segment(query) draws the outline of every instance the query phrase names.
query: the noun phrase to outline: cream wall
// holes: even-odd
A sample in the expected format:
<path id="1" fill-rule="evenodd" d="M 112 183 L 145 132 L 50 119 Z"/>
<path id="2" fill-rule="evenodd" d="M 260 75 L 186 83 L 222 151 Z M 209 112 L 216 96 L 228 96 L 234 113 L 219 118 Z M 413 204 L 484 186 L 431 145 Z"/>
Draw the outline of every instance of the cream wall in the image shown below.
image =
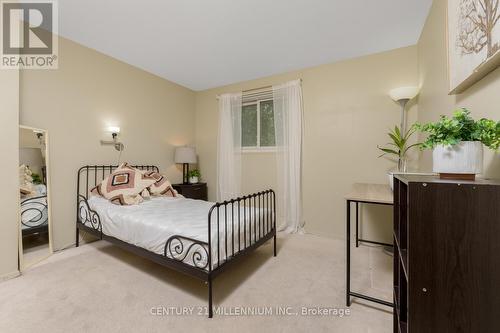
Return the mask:
<path id="1" fill-rule="evenodd" d="M 34 148 L 41 149 L 41 145 L 39 140 L 34 131 L 34 130 L 26 128 L 20 128 L 19 133 L 19 147 L 22 148 Z"/>
<path id="2" fill-rule="evenodd" d="M 175 84 L 68 40 L 59 38 L 59 69 L 51 71 L 43 70 L 22 70 L 20 77 L 20 124 L 49 130 L 49 147 L 54 249 L 62 249 L 75 243 L 76 177 L 78 168 L 87 164 L 118 164 L 118 153 L 112 146 L 101 146 L 99 140 L 112 138 L 110 133 L 105 133 L 105 128 L 110 125 L 120 126 L 122 131 L 119 138 L 126 146 L 121 160 L 133 163 L 158 165 L 174 182 L 181 180 L 181 172 L 173 162 L 174 146 L 194 143 L 194 111 L 195 99 L 193 91 Z"/>
<path id="3" fill-rule="evenodd" d="M 305 116 L 305 132 L 303 153 L 304 211 L 307 231 L 319 235 L 344 237 L 345 223 L 345 203 L 343 196 L 354 182 L 387 183 L 386 172 L 396 165 L 380 156 L 376 145 L 387 142 L 386 133 L 389 128 L 399 123 L 399 106 L 387 96 L 389 90 L 394 87 L 417 84 L 417 48 L 412 46 L 378 54 L 241 83 L 200 92 L 196 94 L 196 147 L 199 154 L 201 171 L 209 187 L 209 200 L 215 200 L 218 105 L 216 94 L 246 90 L 280 83 L 299 78 L 303 78 L 303 89 Z M 275 156 L 271 153 L 251 153 L 245 155 L 243 161 L 243 191 L 249 192 L 275 186 Z M 389 208 L 364 210 L 363 234 L 391 242 L 391 212 Z M 414 104 L 410 109 L 410 122 L 416 120 L 417 109 Z"/>
<path id="4" fill-rule="evenodd" d="M 19 165 L 23 164 L 29 167 L 31 171 L 35 174 L 42 175 L 42 168 L 44 165 L 41 150 L 40 148 L 19 148 Z"/>
<path id="5" fill-rule="evenodd" d="M 440 114 L 450 114 L 456 107 L 468 107 L 475 118 L 487 117 L 496 120 L 500 120 L 500 67 L 460 95 L 448 96 L 447 48 L 446 43 L 446 0 L 434 0 L 430 13 L 428 17 L 418 44 L 419 77 L 422 88 L 418 101 L 420 122 L 437 121 Z M 489 150 L 485 149 L 485 177 L 500 178 L 500 154 L 495 154 Z M 432 170 L 432 157 L 430 151 L 426 151 L 422 155 L 420 162 L 420 168 L 425 171 Z"/>
<path id="6" fill-rule="evenodd" d="M 0 193 L 0 281 L 5 278 L 14 276 L 18 274 L 18 242 L 19 186 L 18 167 L 19 143 L 17 139 L 19 134 L 19 72 L 16 70 L 0 70 L 0 149 L 2 160 L 0 171 L 0 182 L 2 186 Z"/>
<path id="7" fill-rule="evenodd" d="M 24 128 L 19 128 L 19 165 L 23 164 L 29 167 L 32 172 L 39 175 L 42 175 L 42 167 L 45 165 L 43 156 L 42 155 L 42 147 L 36 135 L 33 130 Z"/>
<path id="8" fill-rule="evenodd" d="M 435 121 L 441 113 L 450 113 L 454 108 L 464 106 L 471 109 L 475 117 L 500 118 L 500 68 L 459 96 L 448 96 L 446 48 L 446 0 L 435 0 L 418 45 L 354 59 L 199 92 L 194 92 L 67 40 L 60 38 L 60 69 L 55 71 L 22 71 L 20 78 L 20 124 L 47 129 L 50 133 L 53 216 L 55 249 L 61 249 L 74 243 L 76 169 L 83 164 L 116 163 L 118 156 L 112 147 L 100 147 L 99 140 L 107 137 L 103 130 L 108 124 L 122 127 L 121 139 L 126 146 L 122 159 L 133 162 L 158 164 L 175 182 L 181 180 L 181 173 L 172 160 L 174 146 L 196 142 L 203 178 L 208 182 L 210 199 L 215 200 L 217 116 L 216 94 L 258 88 L 302 77 L 305 109 L 304 167 L 304 214 L 308 231 L 317 234 L 343 237 L 345 210 L 343 195 L 354 182 L 386 183 L 386 172 L 394 167 L 394 163 L 378 156 L 376 145 L 386 142 L 385 134 L 388 128 L 399 122 L 399 106 L 387 97 L 387 91 L 394 87 L 420 83 L 422 88 L 417 105 L 410 105 L 409 124 L 417 119 L 421 122 Z M 18 136 L 17 116 L 18 74 L 14 71 L 1 71 L 2 103 L 0 140 L 1 151 L 5 160 L 1 171 L 17 175 L 18 145 L 10 138 Z M 2 179 L 4 191 L 0 192 L 1 211 L 0 238 L 0 277 L 17 271 L 17 177 Z M 275 157 L 272 153 L 248 153 L 243 157 L 244 191 L 249 192 L 276 186 Z M 390 210 L 381 208 L 364 211 L 363 234 L 390 241 Z M 500 178 L 500 157 L 486 150 L 485 175 Z M 429 171 L 432 165 L 430 152 L 424 152 L 418 164 L 422 171 Z"/>

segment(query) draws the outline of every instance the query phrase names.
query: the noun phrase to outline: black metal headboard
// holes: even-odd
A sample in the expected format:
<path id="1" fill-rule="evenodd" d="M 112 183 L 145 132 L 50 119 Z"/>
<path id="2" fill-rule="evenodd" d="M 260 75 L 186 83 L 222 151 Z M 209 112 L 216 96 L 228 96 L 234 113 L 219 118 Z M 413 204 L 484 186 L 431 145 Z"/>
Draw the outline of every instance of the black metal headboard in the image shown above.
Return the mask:
<path id="1" fill-rule="evenodd" d="M 89 195 L 91 189 L 96 186 L 117 168 L 118 168 L 118 165 L 89 165 L 81 167 L 78 171 L 77 182 L 77 197 L 81 195 L 87 199 Z M 159 172 L 159 167 L 152 165 L 132 165 L 132 167 L 142 170 Z"/>

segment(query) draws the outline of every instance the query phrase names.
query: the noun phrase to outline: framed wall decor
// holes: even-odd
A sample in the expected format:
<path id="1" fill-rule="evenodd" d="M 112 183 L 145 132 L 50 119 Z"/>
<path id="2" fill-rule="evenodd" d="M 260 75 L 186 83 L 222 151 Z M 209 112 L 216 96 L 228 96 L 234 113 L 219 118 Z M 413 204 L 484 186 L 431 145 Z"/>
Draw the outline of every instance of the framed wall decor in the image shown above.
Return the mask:
<path id="1" fill-rule="evenodd" d="M 460 94 L 500 65 L 500 0 L 448 0 L 448 17 L 447 21 L 448 39 L 448 56 L 449 76 L 450 94 Z"/>

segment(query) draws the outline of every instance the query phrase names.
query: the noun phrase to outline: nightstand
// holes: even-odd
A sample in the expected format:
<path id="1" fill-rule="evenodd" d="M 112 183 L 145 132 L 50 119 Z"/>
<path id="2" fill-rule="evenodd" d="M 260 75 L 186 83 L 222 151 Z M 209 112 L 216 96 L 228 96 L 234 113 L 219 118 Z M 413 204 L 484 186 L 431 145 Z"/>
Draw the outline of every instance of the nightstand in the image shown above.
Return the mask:
<path id="1" fill-rule="evenodd" d="M 205 183 L 197 183 L 195 184 L 174 184 L 172 185 L 175 190 L 180 194 L 187 198 L 194 199 L 203 200 L 207 201 L 208 200 L 207 195 L 207 184 Z"/>

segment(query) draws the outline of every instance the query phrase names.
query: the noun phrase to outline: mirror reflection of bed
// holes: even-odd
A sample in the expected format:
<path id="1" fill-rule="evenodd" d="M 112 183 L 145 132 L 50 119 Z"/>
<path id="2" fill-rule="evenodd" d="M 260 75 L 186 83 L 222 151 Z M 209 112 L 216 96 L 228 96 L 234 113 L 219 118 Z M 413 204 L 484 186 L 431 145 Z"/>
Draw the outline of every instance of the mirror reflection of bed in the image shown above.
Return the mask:
<path id="1" fill-rule="evenodd" d="M 48 257 L 52 253 L 49 230 L 49 219 L 50 215 L 49 211 L 47 167 L 47 131 L 20 126 L 19 147 L 19 171 L 20 193 L 20 268 L 25 269 L 40 262 Z"/>

